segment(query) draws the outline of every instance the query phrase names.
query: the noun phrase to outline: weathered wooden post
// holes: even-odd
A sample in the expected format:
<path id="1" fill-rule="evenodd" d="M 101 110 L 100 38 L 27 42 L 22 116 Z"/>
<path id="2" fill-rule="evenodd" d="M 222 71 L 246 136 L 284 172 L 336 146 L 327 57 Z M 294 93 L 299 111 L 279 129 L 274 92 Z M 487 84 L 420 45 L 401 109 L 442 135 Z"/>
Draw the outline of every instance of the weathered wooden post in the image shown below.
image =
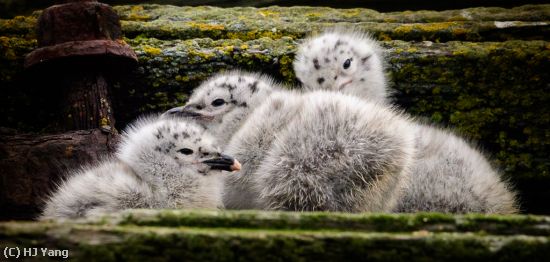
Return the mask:
<path id="1" fill-rule="evenodd" d="M 113 145 L 116 140 L 116 132 L 110 93 L 110 82 L 137 62 L 137 57 L 131 48 L 121 40 L 121 29 L 118 16 L 110 6 L 94 1 L 67 1 L 63 4 L 56 5 L 44 10 L 38 21 L 38 48 L 26 56 L 25 63 L 27 70 L 25 77 L 32 86 L 32 96 L 47 95 L 48 102 L 46 110 L 58 119 L 43 127 L 44 131 L 40 134 L 22 134 L 0 135 L 0 211 L 0 219 L 32 219 L 40 212 L 43 199 L 63 176 L 66 171 L 76 168 L 83 164 L 96 162 L 103 156 L 113 151 Z"/>
<path id="2" fill-rule="evenodd" d="M 25 60 L 25 68 L 38 68 L 42 71 L 46 70 L 52 77 L 53 83 L 43 83 L 50 86 L 58 86 L 63 97 L 58 127 L 63 130 L 74 130 L 100 128 L 104 131 L 113 132 L 115 122 L 111 105 L 109 82 L 106 76 L 108 69 L 119 70 L 138 60 L 133 50 L 121 39 L 121 29 L 118 15 L 110 6 L 93 0 L 82 1 L 74 0 L 69 0 L 62 4 L 52 6 L 44 10 L 38 21 L 37 35 L 39 48 L 28 54 Z"/>

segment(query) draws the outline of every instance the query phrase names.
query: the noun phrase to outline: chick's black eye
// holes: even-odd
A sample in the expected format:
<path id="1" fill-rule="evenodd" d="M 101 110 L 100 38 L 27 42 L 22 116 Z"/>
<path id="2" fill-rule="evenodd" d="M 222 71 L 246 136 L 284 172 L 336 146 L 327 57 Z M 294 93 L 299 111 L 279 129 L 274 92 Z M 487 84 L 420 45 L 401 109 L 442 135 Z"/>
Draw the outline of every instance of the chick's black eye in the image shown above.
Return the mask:
<path id="1" fill-rule="evenodd" d="M 344 62 L 343 67 L 344 69 L 348 69 L 350 67 L 352 59 L 350 59 L 352 58 L 348 59 Z"/>
<path id="2" fill-rule="evenodd" d="M 211 105 L 217 107 L 222 105 L 226 103 L 225 102 L 223 99 L 214 99 L 216 100 L 212 101 Z"/>
<path id="3" fill-rule="evenodd" d="M 192 150 L 188 148 L 184 148 L 177 151 L 185 155 L 189 155 L 193 153 L 193 150 Z"/>

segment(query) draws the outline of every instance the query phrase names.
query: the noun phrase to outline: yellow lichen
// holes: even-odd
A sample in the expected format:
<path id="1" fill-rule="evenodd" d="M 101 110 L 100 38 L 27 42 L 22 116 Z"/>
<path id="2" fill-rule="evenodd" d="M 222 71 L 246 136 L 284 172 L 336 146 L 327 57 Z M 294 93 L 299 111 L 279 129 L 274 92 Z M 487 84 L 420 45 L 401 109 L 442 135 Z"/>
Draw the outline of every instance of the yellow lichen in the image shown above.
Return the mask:
<path id="1" fill-rule="evenodd" d="M 451 17 L 447 20 L 452 21 L 465 21 L 469 20 L 465 17 L 461 15 L 459 15 Z"/>
<path id="2" fill-rule="evenodd" d="M 197 28 L 202 31 L 222 30 L 226 29 L 224 25 L 214 24 L 199 23 L 193 22 L 187 22 L 186 24 L 189 26 L 193 28 Z"/>
<path id="3" fill-rule="evenodd" d="M 100 119 L 100 126 L 109 126 L 110 124 L 109 120 L 107 119 L 109 118 L 103 117 Z"/>
<path id="4" fill-rule="evenodd" d="M 458 22 L 439 22 L 437 23 L 431 23 L 413 24 L 409 24 L 401 25 L 393 30 L 397 33 L 406 34 L 411 32 L 411 31 L 415 30 L 423 32 L 438 32 L 448 30 L 456 26 L 462 25 Z M 458 29 L 453 29 L 456 30 Z"/>
<path id="5" fill-rule="evenodd" d="M 189 76 L 185 76 L 177 75 L 175 78 L 176 81 L 181 82 L 188 82 L 190 81 L 190 77 Z"/>
<path id="6" fill-rule="evenodd" d="M 138 21 L 147 21 L 151 19 L 151 18 L 149 15 L 141 13 L 144 11 L 143 7 L 138 5 L 139 6 L 134 6 L 130 9 L 130 13 L 126 16 L 129 20 Z"/>
<path id="7" fill-rule="evenodd" d="M 415 25 L 415 27 L 423 31 L 432 32 L 448 30 L 452 28 L 453 26 L 457 26 L 461 24 L 457 22 L 442 22 L 440 23 L 435 23 L 419 24 Z"/>
<path id="8" fill-rule="evenodd" d="M 204 52 L 198 51 L 195 49 L 189 49 L 188 52 L 189 52 L 189 56 L 194 56 L 200 58 L 201 62 L 203 60 L 207 60 L 212 58 L 216 56 L 216 54 L 212 52 Z"/>
<path id="9" fill-rule="evenodd" d="M 405 24 L 407 25 L 403 25 L 399 26 L 396 28 L 394 30 L 395 33 L 405 34 L 410 33 L 413 29 L 413 25 Z"/>
<path id="10" fill-rule="evenodd" d="M 226 36 L 228 39 L 239 39 L 239 34 L 232 32 L 228 32 Z"/>
<path id="11" fill-rule="evenodd" d="M 272 10 L 267 10 L 263 9 L 265 10 L 261 10 L 258 12 L 261 16 L 266 17 L 279 17 L 279 12 L 271 11 Z"/>
<path id="12" fill-rule="evenodd" d="M 9 60 L 16 60 L 18 57 L 14 50 L 10 46 L 10 38 L 4 36 L 0 36 L 0 47 L 2 47 L 3 54 L 0 54 L 2 56 L 6 59 Z"/>
<path id="13" fill-rule="evenodd" d="M 147 54 L 154 55 L 155 55 L 155 56 L 160 54 L 161 53 L 161 49 L 155 47 L 151 47 L 151 46 L 146 45 L 142 47 L 143 51 L 147 53 Z"/>
<path id="14" fill-rule="evenodd" d="M 457 28 L 453 29 L 453 34 L 456 36 L 465 35 L 468 31 L 466 29 L 462 28 Z"/>
<path id="15" fill-rule="evenodd" d="M 276 32 L 270 31 L 265 31 L 260 34 L 261 37 L 267 37 L 273 39 L 278 39 L 284 36 L 283 35 L 280 31 L 274 31 Z"/>
<path id="16" fill-rule="evenodd" d="M 252 31 L 247 32 L 246 37 L 246 38 L 242 40 L 247 40 L 256 39 L 256 30 Z"/>
<path id="17" fill-rule="evenodd" d="M 311 18 L 316 18 L 321 17 L 321 14 L 317 12 L 310 12 L 306 14 L 306 17 Z"/>
<path id="18" fill-rule="evenodd" d="M 384 33 L 382 33 L 378 35 L 379 40 L 384 41 L 390 41 L 393 39 L 390 36 Z"/>
<path id="19" fill-rule="evenodd" d="M 342 10 L 344 17 L 348 17 L 347 18 L 358 16 L 360 13 L 361 9 L 349 9 L 345 10 Z"/>

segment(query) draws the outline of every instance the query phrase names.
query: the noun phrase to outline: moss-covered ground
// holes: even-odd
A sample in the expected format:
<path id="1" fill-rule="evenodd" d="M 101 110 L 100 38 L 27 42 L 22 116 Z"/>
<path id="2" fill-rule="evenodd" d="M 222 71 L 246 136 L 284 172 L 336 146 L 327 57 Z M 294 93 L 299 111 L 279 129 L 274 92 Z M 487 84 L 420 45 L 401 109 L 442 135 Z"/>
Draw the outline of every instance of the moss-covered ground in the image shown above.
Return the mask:
<path id="1" fill-rule="evenodd" d="M 63 249 L 69 250 L 69 257 L 74 260 L 129 261 L 148 258 L 157 261 L 179 260 L 204 261 L 224 261 L 245 260 L 258 261 L 285 260 L 298 261 L 309 260 L 330 261 L 354 259 L 374 261 L 461 261 L 465 260 L 480 261 L 545 261 L 550 250 L 549 217 L 533 216 L 496 216 L 474 215 L 456 216 L 432 213 L 391 215 L 383 214 L 302 213 L 282 212 L 226 211 L 174 210 L 136 210 L 85 221 L 47 222 L 0 222 L 0 242 L 1 246 L 25 248 L 33 247 Z"/>

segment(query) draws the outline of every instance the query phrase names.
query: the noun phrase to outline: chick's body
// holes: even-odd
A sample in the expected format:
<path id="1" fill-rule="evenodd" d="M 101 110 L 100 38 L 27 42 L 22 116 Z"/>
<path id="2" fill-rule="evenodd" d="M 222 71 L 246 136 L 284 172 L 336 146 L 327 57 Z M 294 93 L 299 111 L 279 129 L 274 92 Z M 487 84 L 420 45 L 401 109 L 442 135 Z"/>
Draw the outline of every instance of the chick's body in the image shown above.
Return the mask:
<path id="1" fill-rule="evenodd" d="M 517 212 L 516 196 L 511 187 L 489 163 L 483 154 L 478 151 L 463 139 L 445 130 L 425 124 L 417 124 L 415 129 L 417 154 L 411 172 L 411 181 L 398 203 L 396 211 L 401 212 L 412 212 L 425 211 L 455 213 L 490 213 L 509 214 Z"/>
<path id="2" fill-rule="evenodd" d="M 288 103 L 287 96 L 271 97 L 266 104 L 251 116 L 249 123 L 260 123 L 259 119 L 266 119 L 269 115 L 281 113 L 290 116 L 282 128 L 277 128 L 270 148 L 263 153 L 264 158 L 252 176 L 254 189 L 259 195 L 258 201 L 261 208 L 266 209 L 305 211 L 335 211 L 358 212 L 372 211 L 387 212 L 393 209 L 408 178 L 414 152 L 414 136 L 410 133 L 408 120 L 393 109 L 372 104 L 363 104 L 357 98 L 332 92 L 317 91 L 301 95 L 300 101 L 287 106 L 280 106 Z M 253 127 L 246 130 L 250 134 L 242 137 L 261 136 L 262 132 Z M 231 143 L 241 144 L 237 136 Z M 236 175 L 233 179 L 241 178 Z M 230 147 L 227 152 L 232 152 Z"/>

